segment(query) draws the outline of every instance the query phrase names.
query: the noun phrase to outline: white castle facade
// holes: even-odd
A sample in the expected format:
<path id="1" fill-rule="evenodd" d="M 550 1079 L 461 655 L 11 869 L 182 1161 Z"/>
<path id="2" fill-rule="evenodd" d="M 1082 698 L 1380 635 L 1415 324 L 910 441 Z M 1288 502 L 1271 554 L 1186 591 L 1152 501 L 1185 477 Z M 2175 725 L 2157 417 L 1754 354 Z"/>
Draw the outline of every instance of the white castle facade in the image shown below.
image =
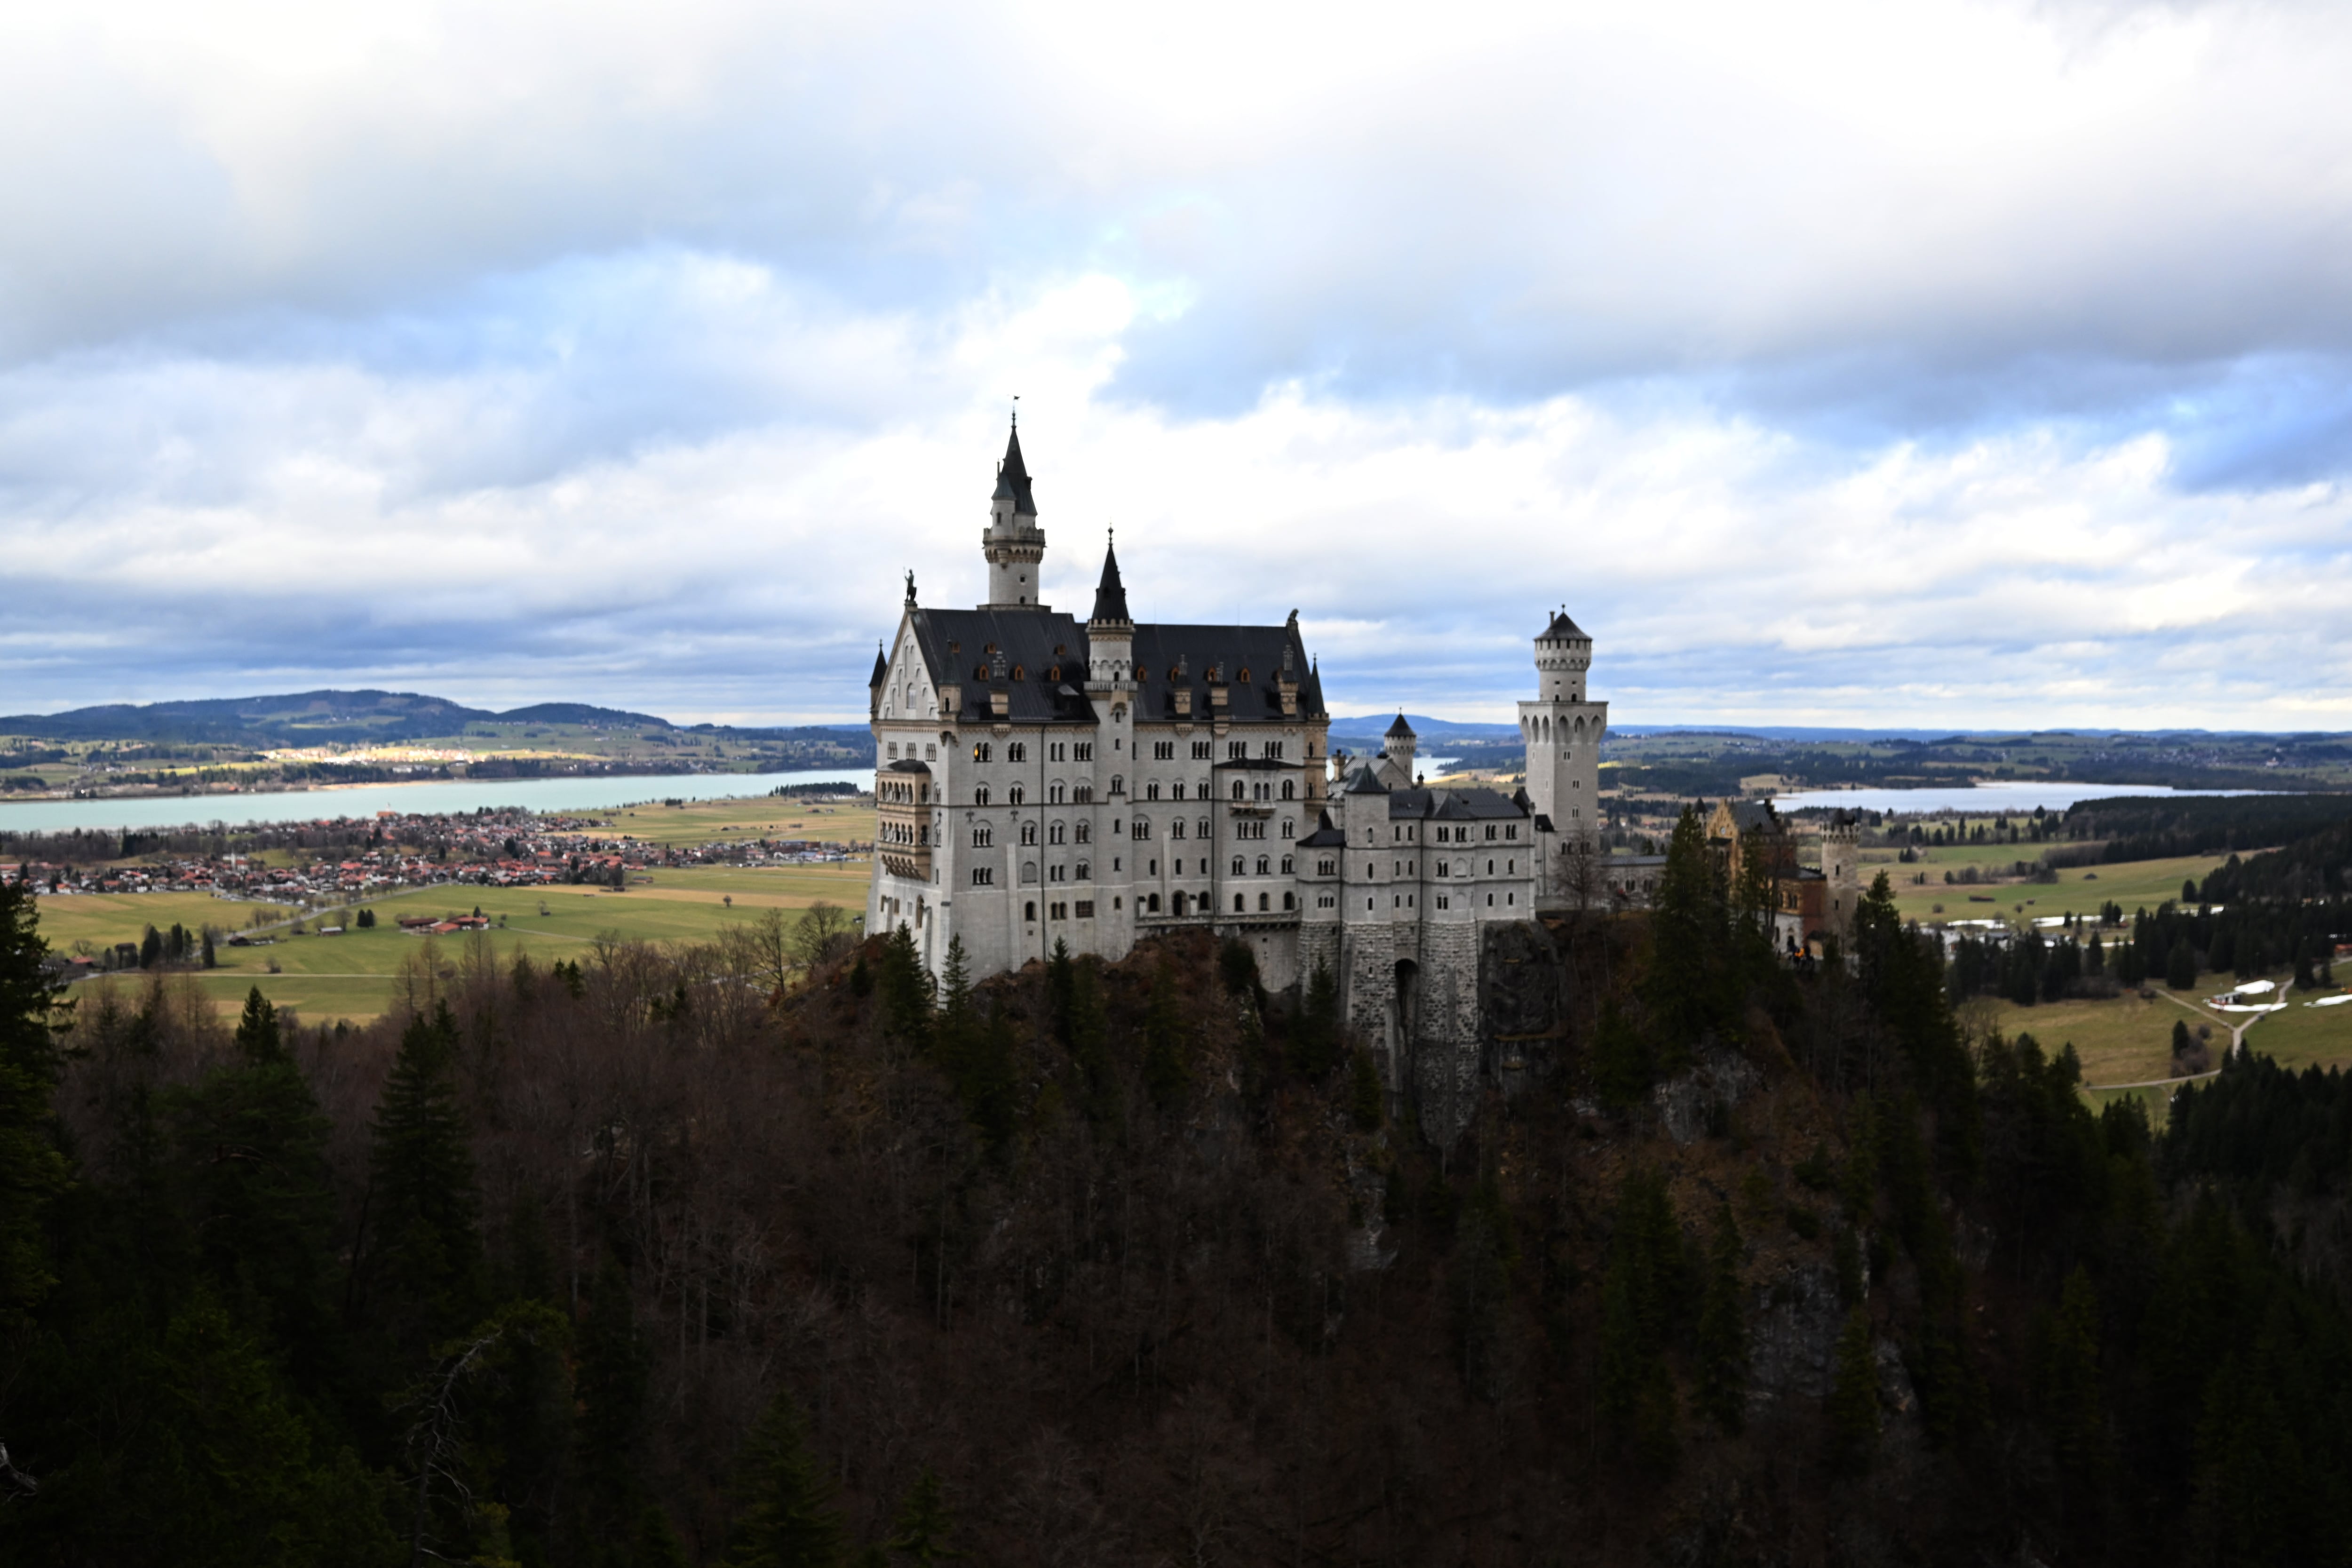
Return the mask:
<path id="1" fill-rule="evenodd" d="M 1280 990 L 1328 964 L 1352 1026 L 1379 1048 L 1391 1087 L 1458 1104 L 1479 1069 L 1481 970 L 1496 952 L 1495 934 L 1570 901 L 1570 868 L 1599 827 L 1598 763 L 1608 709 L 1587 695 L 1591 640 L 1562 612 L 1534 639 L 1538 695 L 1518 706 L 1527 748 L 1526 787 L 1508 796 L 1488 788 L 1423 788 L 1414 772 L 1415 738 L 1400 716 L 1379 756 L 1354 765 L 1330 752 L 1320 679 L 1293 616 L 1279 626 L 1135 623 L 1112 549 L 1086 622 L 1038 602 L 1045 544 L 1016 430 L 1010 437 L 981 542 L 989 571 L 989 602 L 970 610 L 919 605 L 911 573 L 897 633 L 877 654 L 870 683 L 879 824 L 866 929 L 906 927 L 934 973 L 959 936 L 973 979 L 1047 959 L 1056 943 L 1114 961 L 1154 931 L 1199 927 L 1252 944 L 1266 985 Z"/>

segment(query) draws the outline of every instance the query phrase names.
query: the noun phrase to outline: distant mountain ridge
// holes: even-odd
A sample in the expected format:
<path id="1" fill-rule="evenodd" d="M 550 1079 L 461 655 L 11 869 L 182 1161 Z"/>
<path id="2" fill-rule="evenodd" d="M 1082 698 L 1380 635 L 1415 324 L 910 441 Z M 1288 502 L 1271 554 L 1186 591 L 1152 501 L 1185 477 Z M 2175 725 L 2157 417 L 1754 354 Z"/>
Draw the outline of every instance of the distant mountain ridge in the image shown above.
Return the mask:
<path id="1" fill-rule="evenodd" d="M 813 726 L 744 729 L 707 723 L 682 727 L 658 716 L 579 703 L 544 702 L 503 711 L 474 708 L 435 696 L 369 689 L 93 706 L 57 713 L 0 716 L 0 733 L 58 741 L 232 744 L 262 747 L 364 742 L 392 743 L 457 736 L 469 726 L 579 725 L 618 730 L 676 731 L 777 740 L 847 737 L 871 742 L 866 728 Z"/>

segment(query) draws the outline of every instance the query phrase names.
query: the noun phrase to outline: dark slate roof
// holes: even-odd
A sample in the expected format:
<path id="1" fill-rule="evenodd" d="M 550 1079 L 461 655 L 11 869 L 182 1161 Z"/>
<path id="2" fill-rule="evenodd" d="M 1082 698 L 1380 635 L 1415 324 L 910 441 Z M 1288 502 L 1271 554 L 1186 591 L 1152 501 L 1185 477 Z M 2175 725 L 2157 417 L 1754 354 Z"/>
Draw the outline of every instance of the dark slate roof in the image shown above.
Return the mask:
<path id="1" fill-rule="evenodd" d="M 963 700 L 961 719 L 982 722 L 990 717 L 989 696 L 994 686 L 991 646 L 1002 654 L 1010 701 L 1005 722 L 1096 722 L 1096 714 L 1081 689 L 1087 665 L 1087 645 L 1083 627 L 1068 614 L 1034 610 L 944 610 L 924 608 L 912 612 L 912 624 L 928 669 L 935 683 L 961 685 Z"/>
<path id="2" fill-rule="evenodd" d="M 1165 721 L 1177 717 L 1173 693 L 1180 685 L 1192 689 L 1192 718 L 1202 721 L 1210 716 L 1209 675 L 1217 673 L 1228 688 L 1227 717 L 1241 723 L 1285 723 L 1277 683 L 1286 649 L 1295 679 L 1308 667 L 1296 624 L 1229 626 L 1139 624 L 1134 633 L 1133 654 L 1139 689 L 1137 714 L 1144 721 Z M 1325 719 L 1318 684 L 1300 678 L 1298 719 Z"/>
<path id="3" fill-rule="evenodd" d="M 884 654 L 881 642 L 877 639 L 877 651 L 869 681 L 869 690 L 877 689 L 884 684 L 887 675 L 887 665 Z"/>
<path id="4" fill-rule="evenodd" d="M 1783 824 L 1769 801 L 1729 802 L 1734 821 L 1741 832 L 1758 831 L 1777 832 L 1783 830 Z"/>
<path id="5" fill-rule="evenodd" d="M 1106 557 L 1090 621 L 1094 623 L 1130 624 L 1131 620 L 1115 552 L 1115 545 L 1107 544 Z"/>
<path id="6" fill-rule="evenodd" d="M 1094 707 L 1083 692 L 1090 652 L 1086 628 L 1068 614 L 1039 610 L 948 610 L 919 608 L 910 613 L 919 646 L 934 683 L 961 686 L 964 721 L 987 719 L 992 644 L 1003 655 L 1010 700 L 1006 722 L 1097 722 Z M 1296 670 L 1307 665 L 1295 626 L 1198 626 L 1147 625 L 1136 627 L 1132 642 L 1139 687 L 1137 719 L 1162 722 L 1176 717 L 1171 672 L 1183 665 L 1183 684 L 1192 688 L 1192 718 L 1204 722 L 1212 716 L 1208 676 L 1213 669 L 1227 683 L 1227 718 L 1237 723 L 1286 723 L 1276 681 L 1287 647 Z M 1324 719 L 1319 695 L 1310 703 L 1309 685 L 1301 682 L 1298 719 Z"/>
<path id="7" fill-rule="evenodd" d="M 1011 431 L 1004 458 L 1001 461 L 996 496 L 1012 495 L 1015 515 L 1035 517 L 1036 510 L 1032 493 L 1031 479 L 1026 468 L 1019 443 L 1016 425 Z"/>
<path id="8" fill-rule="evenodd" d="M 1401 710 L 1396 719 L 1385 732 L 1385 738 L 1392 739 L 1401 737 L 1408 739 L 1416 738 L 1414 733 Z"/>
<path id="9" fill-rule="evenodd" d="M 1333 826 L 1328 811 L 1319 811 L 1317 829 L 1297 841 L 1299 847 L 1342 847 L 1347 844 L 1344 833 Z"/>
<path id="10" fill-rule="evenodd" d="M 1509 798 L 1487 788 L 1438 789 L 1416 787 L 1391 792 L 1390 801 L 1391 819 L 1448 821 L 1523 819 L 1528 814 Z"/>
<path id="11" fill-rule="evenodd" d="M 1590 641 L 1588 637 L 1563 610 L 1554 615 L 1544 632 L 1539 635 L 1538 640 L 1573 639 Z"/>
<path id="12" fill-rule="evenodd" d="M 1341 787 L 1341 793 L 1347 795 L 1370 794 L 1388 794 L 1388 787 L 1381 783 L 1371 767 L 1360 765 L 1349 773 Z"/>
<path id="13" fill-rule="evenodd" d="M 1299 704 L 1302 713 L 1324 713 L 1324 700 L 1319 680 L 1319 660 L 1309 666 L 1308 671 L 1301 684 Z"/>

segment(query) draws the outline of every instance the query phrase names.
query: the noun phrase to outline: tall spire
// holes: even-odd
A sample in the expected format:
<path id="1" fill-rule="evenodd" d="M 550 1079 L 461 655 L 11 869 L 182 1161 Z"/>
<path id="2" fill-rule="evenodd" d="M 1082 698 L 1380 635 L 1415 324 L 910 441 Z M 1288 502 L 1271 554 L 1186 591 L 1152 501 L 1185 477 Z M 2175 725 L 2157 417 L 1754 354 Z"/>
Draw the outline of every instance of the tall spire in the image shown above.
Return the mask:
<path id="1" fill-rule="evenodd" d="M 1016 416 L 1010 432 L 1005 455 L 1000 465 L 997 496 L 1009 496 L 1013 500 L 1013 515 L 1034 518 L 1037 515 L 1031 487 L 1031 479 L 1026 469 L 1019 440 Z"/>
<path id="2" fill-rule="evenodd" d="M 1106 557 L 1089 624 L 1109 624 L 1132 625 L 1115 552 L 1115 542 L 1107 542 Z"/>

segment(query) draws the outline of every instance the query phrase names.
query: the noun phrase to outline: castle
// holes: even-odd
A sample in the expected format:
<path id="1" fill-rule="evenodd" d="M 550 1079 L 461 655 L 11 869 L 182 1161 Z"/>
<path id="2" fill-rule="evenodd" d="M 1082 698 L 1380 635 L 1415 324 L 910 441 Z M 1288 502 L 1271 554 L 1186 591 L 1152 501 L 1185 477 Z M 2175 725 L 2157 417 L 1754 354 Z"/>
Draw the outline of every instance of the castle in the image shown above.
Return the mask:
<path id="1" fill-rule="evenodd" d="M 1351 1027 L 1375 1049 L 1391 1091 L 1412 1095 L 1434 1135 L 1464 1118 L 1495 1030 L 1480 1022 L 1485 981 L 1533 935 L 1537 912 L 1593 901 L 1600 752 L 1608 707 L 1587 695 L 1592 641 L 1561 611 L 1534 638 L 1538 694 L 1518 706 L 1528 764 L 1522 789 L 1425 787 L 1415 772 L 1416 738 L 1401 715 L 1370 761 L 1332 756 L 1318 668 L 1304 645 L 1295 612 L 1279 626 L 1136 623 L 1111 546 L 1085 622 L 1038 599 L 1045 542 L 1015 426 L 1010 436 L 982 537 L 989 598 L 972 610 L 919 605 L 911 572 L 896 635 L 877 651 L 869 685 L 879 820 L 866 929 L 906 928 L 934 973 L 959 936 L 974 979 L 1047 958 L 1057 944 L 1115 961 L 1152 932 L 1196 927 L 1253 946 L 1265 984 L 1279 990 L 1328 965 Z"/>

